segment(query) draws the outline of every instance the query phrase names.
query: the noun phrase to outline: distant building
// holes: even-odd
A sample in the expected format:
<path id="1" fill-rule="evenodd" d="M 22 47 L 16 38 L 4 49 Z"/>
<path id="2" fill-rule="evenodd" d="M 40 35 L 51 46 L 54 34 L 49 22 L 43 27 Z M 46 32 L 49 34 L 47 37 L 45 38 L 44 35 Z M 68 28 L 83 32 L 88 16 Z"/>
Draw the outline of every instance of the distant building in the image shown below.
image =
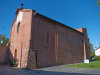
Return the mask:
<path id="1" fill-rule="evenodd" d="M 40 14 L 35 11 L 31 9 L 25 9 L 21 8 L 16 10 L 16 16 L 11 28 L 10 39 L 10 50 L 13 58 L 10 59 L 13 61 L 13 59 L 18 59 L 18 67 L 23 68 L 27 68 L 32 69 L 49 66 L 60 65 L 67 64 L 71 64 L 75 63 L 82 62 L 85 60 L 83 59 L 88 59 L 90 58 L 90 54 L 89 50 L 90 50 L 89 44 L 89 40 L 87 34 L 87 29 L 85 28 L 80 28 L 76 30 L 70 27 L 58 22 Z"/>
<path id="2" fill-rule="evenodd" d="M 96 56 L 100 56 L 100 47 L 96 48 L 95 46 L 95 54 Z"/>

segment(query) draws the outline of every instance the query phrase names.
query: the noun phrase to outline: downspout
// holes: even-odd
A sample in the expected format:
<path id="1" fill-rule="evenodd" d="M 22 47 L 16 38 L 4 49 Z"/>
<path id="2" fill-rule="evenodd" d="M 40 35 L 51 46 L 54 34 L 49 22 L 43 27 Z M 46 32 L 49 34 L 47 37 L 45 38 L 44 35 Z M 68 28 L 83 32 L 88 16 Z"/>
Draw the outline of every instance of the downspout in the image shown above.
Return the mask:
<path id="1" fill-rule="evenodd" d="M 86 43 L 84 39 L 84 60 L 86 60 Z"/>

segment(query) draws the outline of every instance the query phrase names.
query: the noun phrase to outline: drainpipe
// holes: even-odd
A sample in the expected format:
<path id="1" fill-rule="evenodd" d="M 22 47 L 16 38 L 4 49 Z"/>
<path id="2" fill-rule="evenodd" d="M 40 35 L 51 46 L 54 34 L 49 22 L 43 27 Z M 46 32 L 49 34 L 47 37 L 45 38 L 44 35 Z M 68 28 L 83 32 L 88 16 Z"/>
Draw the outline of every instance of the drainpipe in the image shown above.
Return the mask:
<path id="1" fill-rule="evenodd" d="M 86 43 L 84 39 L 84 60 L 86 60 Z"/>

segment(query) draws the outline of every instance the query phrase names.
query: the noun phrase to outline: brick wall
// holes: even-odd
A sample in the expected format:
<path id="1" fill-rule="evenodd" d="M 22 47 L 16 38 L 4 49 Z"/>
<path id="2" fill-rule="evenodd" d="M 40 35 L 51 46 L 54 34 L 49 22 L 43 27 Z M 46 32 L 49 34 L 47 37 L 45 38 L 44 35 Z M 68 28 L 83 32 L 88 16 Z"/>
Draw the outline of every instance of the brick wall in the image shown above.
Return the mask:
<path id="1" fill-rule="evenodd" d="M 10 50 L 13 57 L 14 59 L 15 54 L 15 50 L 17 50 L 17 57 L 18 63 L 18 67 L 25 68 L 27 68 L 27 62 L 29 50 L 30 44 L 30 40 L 31 26 L 32 11 L 33 10 L 26 9 L 28 10 L 26 10 L 22 9 L 24 10 L 19 10 L 19 11 L 16 15 L 16 16 L 11 29 L 10 44 Z M 20 30 L 18 33 L 18 23 L 20 23 Z M 24 14 L 19 14 L 20 11 L 22 13 Z M 21 16 L 23 17 L 20 17 Z"/>
<path id="2" fill-rule="evenodd" d="M 6 60 L 7 56 L 8 47 L 2 46 L 0 46 L 0 63 L 3 64 L 1 63 L 6 63 L 7 59 Z"/>
<path id="3" fill-rule="evenodd" d="M 83 62 L 84 58 L 84 44 L 82 40 L 85 39 L 82 37 L 84 37 L 83 33 L 80 32 L 69 27 L 65 26 L 64 26 L 61 24 L 54 21 L 43 16 L 39 14 L 35 14 L 37 15 L 33 15 L 32 21 L 31 38 L 31 42 L 30 46 L 32 49 L 37 51 L 37 58 L 36 58 L 37 60 L 36 65 L 37 63 L 37 67 L 43 67 L 57 65 L 66 64 L 70 64 L 78 62 Z"/>
<path id="4" fill-rule="evenodd" d="M 78 28 L 80 29 L 76 29 L 84 34 L 84 39 L 86 46 L 85 45 L 86 53 L 86 59 L 91 59 L 90 56 L 90 46 L 89 39 L 87 33 L 87 28 Z"/>
<path id="5" fill-rule="evenodd" d="M 60 26 L 56 26 L 56 30 L 57 40 L 57 42 L 58 40 L 56 49 L 57 55 L 57 64 L 60 64 L 58 65 L 63 64 L 72 64 L 78 62 L 83 62 L 84 59 L 83 48 L 84 50 L 83 45 L 82 39 L 83 41 L 83 35 L 77 32 L 75 32 L 75 31 L 68 28 L 65 28 L 59 25 Z"/>
<path id="6" fill-rule="evenodd" d="M 18 28 L 17 20 L 18 12 L 11 29 L 10 44 L 10 48 L 12 56 L 14 57 L 15 53 L 15 50 L 17 50 L 17 52 L 18 66 L 22 68 L 26 68 L 33 69 L 42 67 L 58 65 L 65 64 L 69 64 L 79 62 L 83 62 L 84 58 L 84 44 L 83 39 L 84 41 L 84 37 L 83 33 L 69 27 L 55 21 L 33 11 L 30 9 L 21 9 L 23 10 L 19 10 L 19 12 L 23 12 L 23 14 L 22 18 L 20 22 L 20 32 L 17 32 Z"/>
<path id="7" fill-rule="evenodd" d="M 28 55 L 29 59 L 28 57 L 28 63 L 27 68 L 30 69 L 36 69 L 36 51 L 29 50 L 29 57 Z"/>
<path id="8" fill-rule="evenodd" d="M 30 47 L 35 50 L 37 51 L 37 67 L 51 66 L 56 65 L 55 50 L 55 38 L 53 37 L 55 37 L 54 33 L 55 35 L 54 26 L 52 25 L 47 21 L 46 21 L 39 16 L 37 15 L 34 16 L 33 14 L 32 26 L 32 27 L 31 31 L 32 29 L 31 36 L 31 46 Z"/>

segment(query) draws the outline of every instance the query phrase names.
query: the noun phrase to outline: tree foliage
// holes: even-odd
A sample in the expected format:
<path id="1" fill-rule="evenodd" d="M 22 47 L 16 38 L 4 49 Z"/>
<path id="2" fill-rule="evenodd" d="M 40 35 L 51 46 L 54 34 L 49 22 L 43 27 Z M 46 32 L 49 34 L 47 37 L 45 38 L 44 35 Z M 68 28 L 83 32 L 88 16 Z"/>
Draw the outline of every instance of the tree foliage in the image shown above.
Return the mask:
<path id="1" fill-rule="evenodd" d="M 100 60 L 100 56 L 95 56 L 95 58 L 94 56 L 95 60 Z"/>
<path id="2" fill-rule="evenodd" d="M 94 52 L 93 44 L 90 43 L 90 51 L 93 52 Z"/>
<path id="3" fill-rule="evenodd" d="M 91 58 L 92 56 L 94 59 L 95 55 L 95 52 L 92 52 L 91 54 Z"/>
<path id="4" fill-rule="evenodd" d="M 98 0 L 96 3 L 99 8 L 100 6 L 100 0 Z M 100 13 L 99 11 L 99 15 L 100 17 Z"/>
<path id="5" fill-rule="evenodd" d="M 95 3 L 100 7 L 100 0 L 99 0 Z"/>
<path id="6" fill-rule="evenodd" d="M 90 43 L 90 48 L 91 56 L 94 57 L 95 56 L 95 52 L 93 46 L 94 45 Z"/>
<path id="7" fill-rule="evenodd" d="M 9 37 L 8 39 L 5 35 L 0 34 L 0 45 L 6 46 L 9 41 Z"/>

